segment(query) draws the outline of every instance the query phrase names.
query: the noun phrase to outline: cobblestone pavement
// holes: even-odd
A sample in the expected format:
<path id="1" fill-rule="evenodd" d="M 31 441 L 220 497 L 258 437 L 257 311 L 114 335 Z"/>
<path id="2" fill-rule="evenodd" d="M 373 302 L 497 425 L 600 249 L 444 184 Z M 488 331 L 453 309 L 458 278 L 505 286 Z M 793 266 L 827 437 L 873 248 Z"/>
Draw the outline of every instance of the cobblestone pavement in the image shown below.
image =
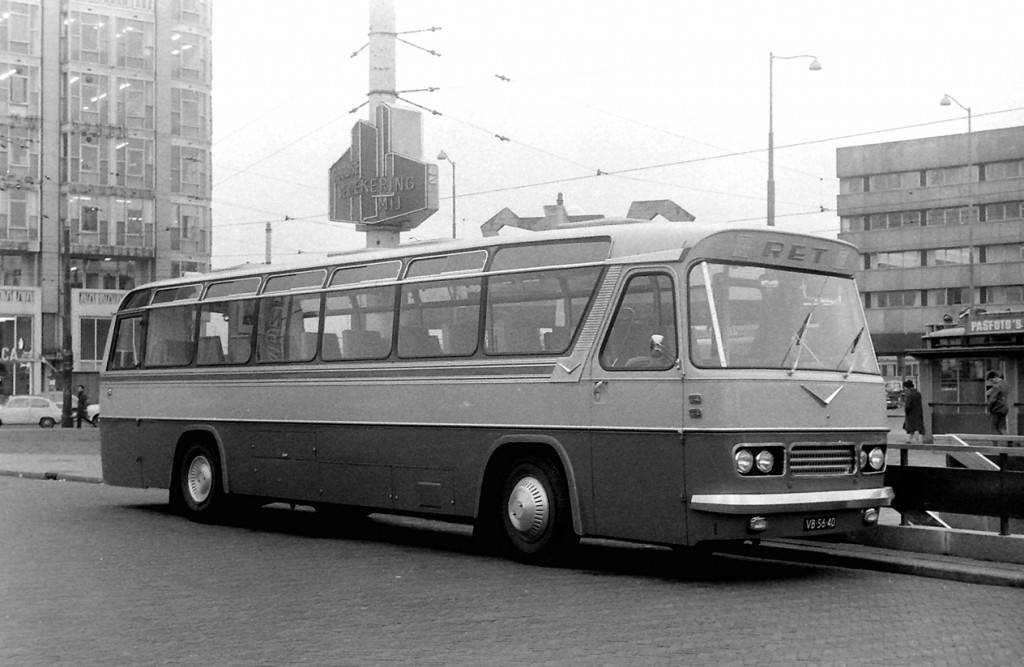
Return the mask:
<path id="1" fill-rule="evenodd" d="M 566 568 L 537 568 L 473 554 L 467 530 L 448 526 L 427 532 L 406 520 L 375 521 L 364 535 L 345 535 L 311 512 L 266 508 L 225 526 L 198 525 L 166 512 L 167 493 L 0 476 L 0 665 L 385 665 L 720 665 L 962 665 L 1019 665 L 1024 654 L 1024 590 L 857 570 L 718 557 L 688 563 L 667 550 L 588 542 Z"/>

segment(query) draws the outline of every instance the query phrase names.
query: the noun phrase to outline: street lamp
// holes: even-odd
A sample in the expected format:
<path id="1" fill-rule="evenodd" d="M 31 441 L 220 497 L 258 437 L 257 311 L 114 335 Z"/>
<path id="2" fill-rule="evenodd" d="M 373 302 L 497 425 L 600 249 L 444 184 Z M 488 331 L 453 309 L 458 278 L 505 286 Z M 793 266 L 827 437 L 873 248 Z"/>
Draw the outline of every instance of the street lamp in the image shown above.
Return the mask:
<path id="1" fill-rule="evenodd" d="M 968 251 L 969 255 L 968 274 L 968 293 L 967 304 L 969 313 L 973 310 L 974 300 L 974 252 L 973 235 L 974 205 L 975 193 L 971 193 L 971 197 L 968 203 L 968 213 L 967 217 L 968 231 Z M 940 106 L 949 106 L 955 104 L 967 112 L 968 125 L 967 140 L 967 180 L 968 184 L 974 183 L 972 174 L 973 166 L 972 112 L 970 106 L 965 106 L 953 97 L 945 93 L 940 101 Z"/>
<path id="2" fill-rule="evenodd" d="M 816 56 L 810 55 L 776 56 L 770 52 L 769 57 L 769 114 L 768 157 L 767 207 L 767 226 L 775 226 L 775 192 L 774 169 L 774 144 L 773 121 L 773 63 L 775 59 L 788 59 L 811 58 L 809 70 L 816 71 L 823 69 Z"/>
<path id="3" fill-rule="evenodd" d="M 444 150 L 441 150 L 436 159 L 450 162 L 452 169 L 452 237 L 453 239 L 457 238 L 456 221 L 456 177 L 455 170 L 456 166 L 455 161 L 448 156 Z"/>

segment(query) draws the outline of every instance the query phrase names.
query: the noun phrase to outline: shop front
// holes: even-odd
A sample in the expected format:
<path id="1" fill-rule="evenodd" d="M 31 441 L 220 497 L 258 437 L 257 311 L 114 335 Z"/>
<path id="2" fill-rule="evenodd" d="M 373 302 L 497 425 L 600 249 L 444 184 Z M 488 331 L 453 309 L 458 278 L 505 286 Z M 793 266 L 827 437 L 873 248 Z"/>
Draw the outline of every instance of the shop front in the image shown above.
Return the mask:
<path id="1" fill-rule="evenodd" d="M 1024 434 L 1021 391 L 1024 368 L 1024 312 L 1005 312 L 975 315 L 966 319 L 963 326 L 936 329 L 923 336 L 923 348 L 908 353 L 920 360 L 920 388 L 923 398 L 926 427 L 930 435 L 948 433 L 986 434 L 994 432 L 986 406 L 986 376 L 990 370 L 1003 374 L 1009 390 L 1007 433 L 1019 435 Z"/>
<path id="2" fill-rule="evenodd" d="M 0 287 L 0 400 L 8 395 L 39 393 L 43 362 L 39 353 L 41 344 L 39 323 L 41 319 L 40 302 L 40 290 L 36 288 L 14 287 Z"/>

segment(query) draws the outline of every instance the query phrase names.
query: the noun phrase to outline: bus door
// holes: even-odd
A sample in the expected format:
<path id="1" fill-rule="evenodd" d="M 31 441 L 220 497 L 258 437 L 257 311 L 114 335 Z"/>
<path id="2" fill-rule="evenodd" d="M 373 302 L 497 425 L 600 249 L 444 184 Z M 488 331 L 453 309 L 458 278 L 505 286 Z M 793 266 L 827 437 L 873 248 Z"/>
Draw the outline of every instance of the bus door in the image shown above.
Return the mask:
<path id="1" fill-rule="evenodd" d="M 679 326 L 675 282 L 672 273 L 647 269 L 628 274 L 611 314 L 612 318 L 592 356 L 589 369 L 591 389 L 591 437 L 593 460 L 594 518 L 598 534 L 615 535 L 630 539 L 660 541 L 686 541 L 685 499 L 682 439 L 683 385 L 679 357 Z"/>

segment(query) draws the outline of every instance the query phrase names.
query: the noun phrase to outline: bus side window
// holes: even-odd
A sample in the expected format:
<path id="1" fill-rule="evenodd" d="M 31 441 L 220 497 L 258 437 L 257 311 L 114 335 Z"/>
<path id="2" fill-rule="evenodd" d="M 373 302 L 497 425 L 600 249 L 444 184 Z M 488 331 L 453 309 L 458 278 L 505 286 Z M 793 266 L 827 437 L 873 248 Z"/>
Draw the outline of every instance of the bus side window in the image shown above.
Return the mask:
<path id="1" fill-rule="evenodd" d="M 201 308 L 196 357 L 196 365 L 242 364 L 249 360 L 251 349 L 251 338 L 255 301 L 251 299 L 237 301 L 204 303 Z"/>
<path id="2" fill-rule="evenodd" d="M 326 361 L 383 359 L 389 356 L 391 349 L 396 288 L 391 286 L 352 289 L 330 293 L 326 296 L 321 357 Z"/>
<path id="3" fill-rule="evenodd" d="M 149 311 L 146 342 L 145 363 L 146 367 L 177 366 L 185 366 L 191 363 L 194 347 L 193 339 L 196 319 L 196 307 L 192 305 L 161 308 L 154 308 Z"/>
<path id="4" fill-rule="evenodd" d="M 470 356 L 476 349 L 475 337 L 471 338 L 456 332 L 465 329 L 476 330 L 479 325 L 482 279 L 474 278 L 411 284 L 403 287 L 399 320 L 398 356 L 402 358 L 414 358 L 444 356 Z"/>
<path id="5" fill-rule="evenodd" d="M 676 310 L 673 284 L 668 275 L 653 275 L 634 275 L 628 282 L 601 350 L 600 359 L 602 367 L 608 370 L 667 370 L 676 364 Z"/>
<path id="6" fill-rule="evenodd" d="M 284 295 L 264 298 L 260 305 L 259 323 L 257 337 L 257 361 L 265 363 L 311 361 L 316 351 L 316 334 L 319 323 L 319 305 L 320 299 L 318 295 Z"/>
<path id="7" fill-rule="evenodd" d="M 114 344 L 109 362 L 109 369 L 130 369 L 137 368 L 141 361 L 142 331 L 142 316 L 137 316 L 118 318 Z"/>

